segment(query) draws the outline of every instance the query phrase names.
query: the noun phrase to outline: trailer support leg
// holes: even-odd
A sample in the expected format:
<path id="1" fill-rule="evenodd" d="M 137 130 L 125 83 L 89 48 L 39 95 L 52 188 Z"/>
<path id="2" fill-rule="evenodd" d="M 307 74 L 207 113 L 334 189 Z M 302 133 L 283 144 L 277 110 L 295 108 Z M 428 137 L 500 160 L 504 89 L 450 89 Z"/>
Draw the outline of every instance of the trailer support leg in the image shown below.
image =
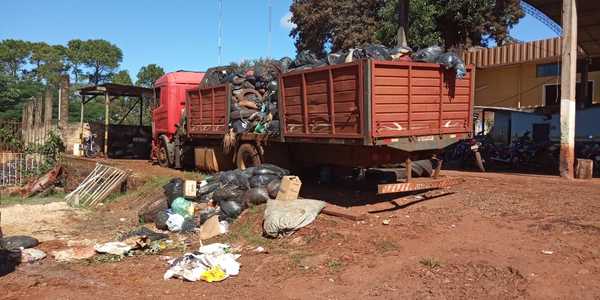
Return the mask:
<path id="1" fill-rule="evenodd" d="M 435 155 L 434 157 L 435 162 L 436 160 L 436 167 L 433 173 L 433 178 L 436 179 L 439 177 L 441 170 L 443 162 L 443 160 L 442 159 L 438 159 Z"/>
<path id="2" fill-rule="evenodd" d="M 409 158 L 407 158 L 405 164 L 406 162 L 406 182 L 408 182 L 412 180 L 412 160 Z"/>

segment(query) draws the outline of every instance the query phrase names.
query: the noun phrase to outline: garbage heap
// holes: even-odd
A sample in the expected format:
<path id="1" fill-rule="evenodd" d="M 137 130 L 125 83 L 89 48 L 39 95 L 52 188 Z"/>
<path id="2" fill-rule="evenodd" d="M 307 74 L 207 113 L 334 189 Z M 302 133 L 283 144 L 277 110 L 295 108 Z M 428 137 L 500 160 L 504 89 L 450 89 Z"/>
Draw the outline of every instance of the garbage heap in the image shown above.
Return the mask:
<path id="1" fill-rule="evenodd" d="M 215 223 L 219 230 L 212 235 L 215 235 L 228 232 L 228 226 L 248 207 L 265 203 L 270 199 L 276 199 L 281 184 L 281 180 L 284 176 L 289 175 L 289 171 L 271 164 L 263 164 L 257 167 L 251 167 L 244 170 L 237 169 L 218 173 L 199 182 L 193 181 L 185 181 L 180 178 L 174 178 L 163 187 L 166 198 L 165 206 L 157 205 L 155 209 L 141 209 L 140 218 L 145 222 L 153 221 L 158 229 L 176 232 L 189 232 L 194 231 L 208 221 Z"/>
<path id="2" fill-rule="evenodd" d="M 278 88 L 278 79 L 279 75 L 287 70 L 286 59 L 281 60 L 263 60 L 256 62 L 253 66 L 244 68 L 235 65 L 216 67 L 208 69 L 204 78 L 201 84 L 201 88 L 214 86 L 229 83 L 231 87 L 230 120 L 229 127 L 235 133 L 256 133 L 260 134 L 267 133 L 279 134 L 279 119 L 277 98 Z"/>

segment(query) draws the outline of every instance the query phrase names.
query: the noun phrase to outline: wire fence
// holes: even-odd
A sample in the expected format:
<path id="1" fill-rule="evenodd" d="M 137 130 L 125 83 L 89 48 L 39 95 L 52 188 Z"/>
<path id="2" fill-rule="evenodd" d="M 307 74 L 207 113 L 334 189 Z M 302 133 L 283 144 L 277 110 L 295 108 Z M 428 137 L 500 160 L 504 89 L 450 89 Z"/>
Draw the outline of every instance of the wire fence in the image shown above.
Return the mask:
<path id="1" fill-rule="evenodd" d="M 3 152 L 0 155 L 0 187 L 20 186 L 26 183 L 28 178 L 32 176 L 37 176 L 42 168 L 45 166 L 46 160 L 44 156 L 40 154 L 19 153 Z"/>

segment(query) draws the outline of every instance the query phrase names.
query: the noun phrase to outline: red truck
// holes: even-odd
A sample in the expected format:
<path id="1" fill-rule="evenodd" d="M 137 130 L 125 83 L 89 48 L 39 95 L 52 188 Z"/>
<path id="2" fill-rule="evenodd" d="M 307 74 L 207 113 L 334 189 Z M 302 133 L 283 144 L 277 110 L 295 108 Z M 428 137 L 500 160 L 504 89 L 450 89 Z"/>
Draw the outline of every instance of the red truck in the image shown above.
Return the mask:
<path id="1" fill-rule="evenodd" d="M 173 140 L 174 130 L 156 134 L 158 153 L 165 153 L 170 160 L 161 162 L 173 166 L 175 160 L 181 160 L 187 152 L 198 168 L 210 171 L 217 171 L 236 167 L 241 168 L 266 162 L 307 166 L 330 165 L 370 168 L 406 162 L 410 171 L 410 160 L 430 158 L 447 146 L 472 135 L 472 119 L 474 76 L 472 67 L 468 67 L 466 77 L 456 80 L 455 73 L 445 70 L 438 64 L 411 62 L 383 61 L 364 59 L 355 62 L 283 73 L 279 78 L 279 93 L 278 98 L 280 129 L 279 135 L 246 133 L 237 135 L 232 151 L 226 151 L 223 147 L 223 140 L 228 130 L 231 97 L 230 88 L 228 84 L 206 88 L 195 86 L 187 91 L 185 122 L 181 123 L 179 142 Z M 164 118 L 156 119 L 162 115 L 155 111 L 155 129 L 161 128 L 157 122 L 164 122 Z M 181 104 L 184 98 L 170 99 L 161 99 L 161 104 L 171 101 Z M 168 122 L 178 122 L 175 117 Z"/>

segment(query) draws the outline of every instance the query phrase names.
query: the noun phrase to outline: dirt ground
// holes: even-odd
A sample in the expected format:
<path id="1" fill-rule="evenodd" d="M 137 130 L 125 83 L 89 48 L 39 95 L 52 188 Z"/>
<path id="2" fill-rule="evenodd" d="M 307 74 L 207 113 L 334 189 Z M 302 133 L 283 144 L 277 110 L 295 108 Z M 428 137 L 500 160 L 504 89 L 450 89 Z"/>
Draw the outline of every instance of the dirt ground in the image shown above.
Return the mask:
<path id="1" fill-rule="evenodd" d="M 529 298 L 600 299 L 600 180 L 586 181 L 567 181 L 550 176 L 480 173 L 445 171 L 445 176 L 459 176 L 466 179 L 465 183 L 452 188 L 453 194 L 424 201 L 408 202 L 404 199 L 358 206 L 362 194 L 347 188 L 325 188 L 323 200 L 355 203 L 350 210 L 369 213 L 366 221 L 353 221 L 321 214 L 314 223 L 285 239 L 272 240 L 261 237 L 262 206 L 250 209 L 233 225 L 229 234 L 213 240 L 231 243 L 240 248 L 242 268 L 239 276 L 228 279 L 220 283 L 188 282 L 172 279 L 165 282 L 162 278 L 167 268 L 163 255 L 180 256 L 184 249 L 170 250 L 160 255 L 140 255 L 113 262 L 86 261 L 75 263 L 57 263 L 51 258 L 29 265 L 20 265 L 15 272 L 0 278 L 1 299 L 59 299 L 138 298 L 157 299 L 195 296 L 213 299 L 448 299 L 483 298 L 488 299 Z M 72 239 L 94 238 L 102 242 L 137 225 L 136 208 L 151 194 L 157 191 L 155 187 L 107 205 L 95 212 L 85 212 L 83 218 L 72 218 L 70 235 Z M 148 181 L 154 173 L 166 176 L 178 174 L 141 162 L 120 162 Z M 186 242 L 188 250 L 197 249 L 199 240 L 193 236 L 172 236 Z M 269 253 L 253 252 L 255 246 L 263 246 Z M 42 223 L 41 219 L 31 219 L 32 229 Z M 4 234 L 12 234 L 7 227 Z"/>

